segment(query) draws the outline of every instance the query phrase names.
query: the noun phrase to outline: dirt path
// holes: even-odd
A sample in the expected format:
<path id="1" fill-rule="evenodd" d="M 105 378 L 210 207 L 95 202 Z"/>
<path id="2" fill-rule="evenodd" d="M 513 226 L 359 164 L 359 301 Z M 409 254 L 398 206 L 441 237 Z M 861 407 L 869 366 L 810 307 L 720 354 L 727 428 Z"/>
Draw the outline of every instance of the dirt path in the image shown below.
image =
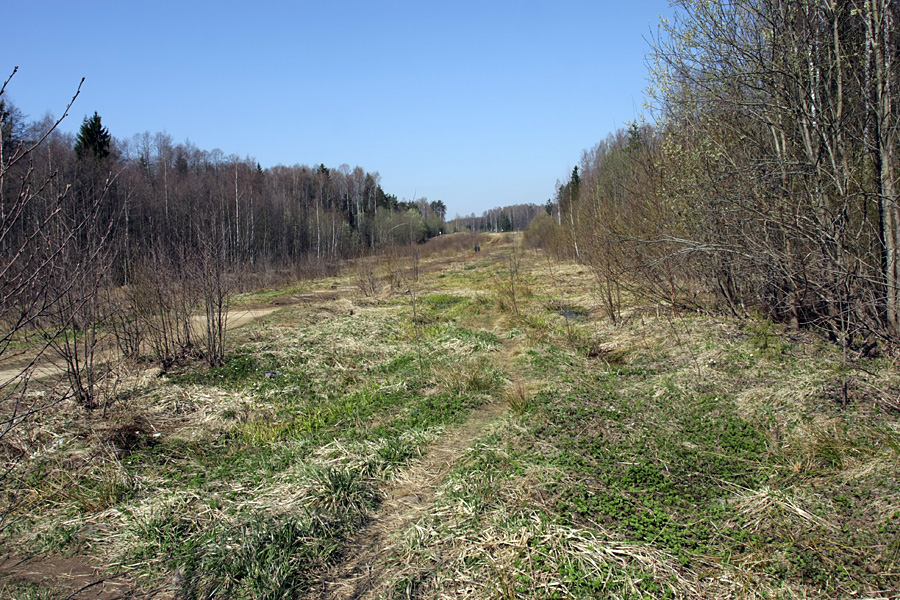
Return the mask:
<path id="1" fill-rule="evenodd" d="M 158 590 L 143 593 L 135 591 L 135 582 L 120 575 L 106 576 L 102 570 L 91 565 L 88 560 L 80 557 L 68 557 L 53 556 L 22 559 L 10 557 L 0 557 L 0 593 L 4 582 L 19 583 L 27 583 L 53 590 L 68 600 L 120 600 L 124 598 L 154 600 L 160 599 Z"/>
<path id="2" fill-rule="evenodd" d="M 278 306 L 258 308 L 241 308 L 229 310 L 227 314 L 227 325 L 228 329 L 233 329 L 272 313 L 284 307 L 284 305 Z M 205 330 L 206 324 L 206 316 L 198 314 L 192 317 L 193 324 L 192 329 L 197 334 L 201 333 Z"/>
<path id="3" fill-rule="evenodd" d="M 427 455 L 409 465 L 385 492 L 385 499 L 368 524 L 348 543 L 344 553 L 344 560 L 335 565 L 323 576 L 322 581 L 309 596 L 323 600 L 354 600 L 375 597 L 383 580 L 390 552 L 402 539 L 401 533 L 411 524 L 430 511 L 433 506 L 436 492 L 447 475 L 468 448 L 508 411 L 507 405 L 499 401 L 494 401 L 472 413 L 466 422 L 450 431 L 443 439 L 428 449 Z"/>
<path id="4" fill-rule="evenodd" d="M 66 374 L 66 367 L 63 360 L 53 355 L 52 350 L 48 350 L 36 361 L 31 357 L 16 356 L 5 362 L 0 370 L 0 384 L 18 379 L 24 376 L 26 370 L 30 370 L 29 378 L 34 379 L 41 379 L 60 376 Z M 229 330 L 263 317 L 284 307 L 282 305 L 273 307 L 232 309 L 228 312 L 227 325 Z M 115 348 L 104 347 L 97 351 L 100 362 L 114 360 L 118 355 Z M 207 320 L 204 315 L 194 315 L 193 320 L 193 329 L 196 335 L 202 335 Z"/>

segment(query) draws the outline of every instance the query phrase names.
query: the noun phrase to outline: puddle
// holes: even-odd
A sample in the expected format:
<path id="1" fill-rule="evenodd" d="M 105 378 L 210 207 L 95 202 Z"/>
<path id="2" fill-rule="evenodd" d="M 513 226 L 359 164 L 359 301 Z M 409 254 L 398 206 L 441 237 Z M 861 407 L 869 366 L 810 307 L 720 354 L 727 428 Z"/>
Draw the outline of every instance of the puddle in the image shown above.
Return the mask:
<path id="1" fill-rule="evenodd" d="M 587 313 L 582 311 L 568 310 L 561 310 L 563 311 L 558 311 L 560 315 L 568 319 L 574 319 L 586 317 Z"/>

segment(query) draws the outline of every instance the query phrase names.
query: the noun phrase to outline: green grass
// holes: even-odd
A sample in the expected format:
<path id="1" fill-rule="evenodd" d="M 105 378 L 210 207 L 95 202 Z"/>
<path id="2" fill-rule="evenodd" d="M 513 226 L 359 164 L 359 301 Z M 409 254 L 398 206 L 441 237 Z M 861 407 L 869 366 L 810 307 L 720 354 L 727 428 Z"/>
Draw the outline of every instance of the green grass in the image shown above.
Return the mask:
<path id="1" fill-rule="evenodd" d="M 496 300 L 496 279 L 509 269 L 497 245 L 476 259 L 421 278 L 415 323 L 409 294 L 385 298 L 344 298 L 290 307 L 234 332 L 225 365 L 210 370 L 197 364 L 135 391 L 113 410 L 117 423 L 153 423 L 127 449 L 116 444 L 102 423 L 46 422 L 34 436 L 32 461 L 16 492 L 53 497 L 6 532 L 1 544 L 40 554 L 86 554 L 119 566 L 149 585 L 181 574 L 181 597 L 300 598 L 348 550 L 347 543 L 386 505 L 384 493 L 455 426 L 468 423 L 473 412 L 492 400 L 510 407 L 509 414 L 462 441 L 469 448 L 434 491 L 434 499 L 389 536 L 373 568 L 376 597 L 568 598 L 869 597 L 900 586 L 900 418 L 880 399 L 900 396 L 900 380 L 890 359 L 843 363 L 839 351 L 808 333 L 794 334 L 768 322 L 689 315 L 674 320 L 654 310 L 627 312 L 617 327 L 605 322 L 583 267 L 560 265 L 552 290 L 543 257 L 523 255 L 519 277 L 533 292 L 517 297 L 517 316 Z M 245 295 L 247 303 L 300 291 L 293 288 Z M 11 592 L 27 598 L 46 598 L 45 589 L 18 586 Z M 834 394 L 846 381 L 849 401 Z"/>
<path id="2" fill-rule="evenodd" d="M 487 361 L 471 355 L 488 353 L 499 344 L 495 336 L 446 322 L 425 334 L 429 344 L 421 361 L 403 327 L 402 315 L 380 322 L 381 327 L 361 331 L 359 323 L 339 317 L 325 321 L 279 348 L 237 349 L 220 368 L 185 372 L 171 377 L 175 385 L 213 387 L 239 392 L 248 399 L 218 413 L 227 428 L 214 439 L 186 440 L 172 438 L 130 454 L 123 463 L 136 480 L 153 480 L 170 495 L 178 490 L 217 499 L 216 509 L 226 515 L 229 524 L 195 527 L 166 510 L 147 521 L 136 520 L 136 536 L 149 539 L 132 558 L 150 561 L 149 573 L 179 568 L 185 573 L 186 597 L 202 597 L 211 593 L 250 598 L 289 597 L 309 584 L 311 575 L 326 564 L 377 503 L 376 482 L 425 452 L 434 432 L 459 421 L 499 387 L 502 375 Z M 300 499 L 294 509 L 276 518 L 246 508 L 256 500 L 251 490 L 271 487 L 274 481 Z M 455 372 L 460 360 L 468 365 L 468 377 L 462 385 L 441 385 L 438 373 Z M 368 339 L 380 338 L 375 353 L 357 345 L 342 353 L 340 341 L 362 334 Z M 328 459 L 334 466 L 324 467 L 315 455 L 327 446 L 343 449 Z M 347 360 L 357 351 L 362 358 L 348 375 Z M 292 546 L 291 536 L 302 536 L 305 547 Z M 441 299 L 431 302 L 436 307 L 458 303 Z M 153 557 L 170 556 L 163 564 L 153 566 Z M 265 584 L 267 570 L 275 574 L 270 584 Z M 397 350 L 384 351 L 386 342 Z M 429 389 L 437 382 L 442 391 Z"/>
<path id="3" fill-rule="evenodd" d="M 633 349 L 615 361 L 604 361 L 559 337 L 547 337 L 526 352 L 526 373 L 545 382 L 515 426 L 485 442 L 455 472 L 434 518 L 421 526 L 433 532 L 408 547 L 406 560 L 421 561 L 428 555 L 443 554 L 442 570 L 416 582 L 425 597 L 452 589 L 451 580 L 494 581 L 479 594 L 529 598 L 606 597 L 639 598 L 743 594 L 752 587 L 762 597 L 799 596 L 846 597 L 900 586 L 897 528 L 900 506 L 896 433 L 879 434 L 887 416 L 874 411 L 862 385 L 856 388 L 857 403 L 844 407 L 829 399 L 823 385 L 838 350 L 826 346 L 789 344 L 772 324 L 743 324 L 751 334 L 722 339 L 716 320 L 695 318 L 681 340 L 658 338 L 643 351 Z M 888 416 L 889 431 L 897 432 L 896 416 Z M 709 574 L 724 578 L 709 588 Z"/>
<path id="4" fill-rule="evenodd" d="M 31 583 L 24 583 L 6 582 L 0 584 L 0 597 L 9 598 L 13 598 L 16 600 L 55 600 L 60 597 L 60 592 Z"/>

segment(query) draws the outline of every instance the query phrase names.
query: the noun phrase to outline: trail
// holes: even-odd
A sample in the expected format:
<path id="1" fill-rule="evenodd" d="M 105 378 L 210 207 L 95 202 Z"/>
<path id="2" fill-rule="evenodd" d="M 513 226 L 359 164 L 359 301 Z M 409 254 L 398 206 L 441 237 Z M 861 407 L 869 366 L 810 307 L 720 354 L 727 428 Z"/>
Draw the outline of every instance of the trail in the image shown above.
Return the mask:
<path id="1" fill-rule="evenodd" d="M 386 574 L 387 559 L 395 545 L 402 543 L 401 533 L 411 524 L 430 511 L 434 504 L 436 492 L 447 475 L 469 447 L 508 411 L 506 403 L 493 401 L 470 414 L 465 423 L 450 430 L 445 437 L 429 448 L 425 456 L 409 465 L 385 492 L 385 499 L 367 524 L 347 545 L 343 553 L 343 559 L 324 574 L 320 583 L 311 592 L 310 597 L 326 600 L 353 600 L 375 597 Z"/>
<path id="2" fill-rule="evenodd" d="M 140 593 L 135 591 L 135 581 L 121 575 L 105 575 L 101 569 L 91 564 L 89 560 L 79 557 L 52 556 L 48 557 L 34 557 L 25 559 L 3 556 L 0 560 L 0 592 L 5 582 L 29 583 L 36 586 L 45 586 L 67 596 L 59 596 L 71 600 L 121 600 L 125 598 L 142 598 L 148 600 L 161 600 L 158 590 Z"/>
<path id="3" fill-rule="evenodd" d="M 4 361 L 0 373 L 0 385 L 15 380 L 22 379 L 27 373 L 30 379 L 43 379 L 65 375 L 66 367 L 64 360 L 54 355 L 52 348 L 46 348 L 41 356 L 37 357 L 18 354 Z M 284 307 L 274 306 L 253 309 L 241 308 L 228 311 L 227 322 L 228 330 L 233 329 L 267 315 Z M 119 358 L 119 354 L 115 347 L 101 347 L 95 350 L 97 361 L 102 362 L 112 361 Z M 194 315 L 192 319 L 193 323 L 192 329 L 198 335 L 202 333 L 206 326 L 206 315 Z"/>

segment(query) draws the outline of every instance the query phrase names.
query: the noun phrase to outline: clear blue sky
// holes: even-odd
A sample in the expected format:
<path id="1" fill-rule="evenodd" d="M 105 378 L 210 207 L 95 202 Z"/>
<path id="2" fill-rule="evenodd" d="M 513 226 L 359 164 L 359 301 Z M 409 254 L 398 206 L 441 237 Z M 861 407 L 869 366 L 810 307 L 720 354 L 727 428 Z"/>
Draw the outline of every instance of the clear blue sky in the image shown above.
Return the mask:
<path id="1" fill-rule="evenodd" d="M 423 197 L 446 202 L 449 217 L 509 204 L 546 201 L 579 160 L 580 153 L 643 112 L 647 72 L 643 57 L 660 16 L 671 15 L 667 0 L 593 1 L 377 1 L 220 2 L 36 1 L 3 3 L 3 79 L 17 64 L 20 68 L 6 94 L 32 120 L 48 112 L 59 115 L 83 75 L 86 81 L 64 129 L 75 133 L 84 116 L 97 111 L 113 136 L 125 140 L 140 132 L 167 132 L 177 143 L 189 140 L 202 149 L 252 157 L 266 167 L 281 164 L 358 165 L 381 174 L 384 190 L 401 198 Z"/>

